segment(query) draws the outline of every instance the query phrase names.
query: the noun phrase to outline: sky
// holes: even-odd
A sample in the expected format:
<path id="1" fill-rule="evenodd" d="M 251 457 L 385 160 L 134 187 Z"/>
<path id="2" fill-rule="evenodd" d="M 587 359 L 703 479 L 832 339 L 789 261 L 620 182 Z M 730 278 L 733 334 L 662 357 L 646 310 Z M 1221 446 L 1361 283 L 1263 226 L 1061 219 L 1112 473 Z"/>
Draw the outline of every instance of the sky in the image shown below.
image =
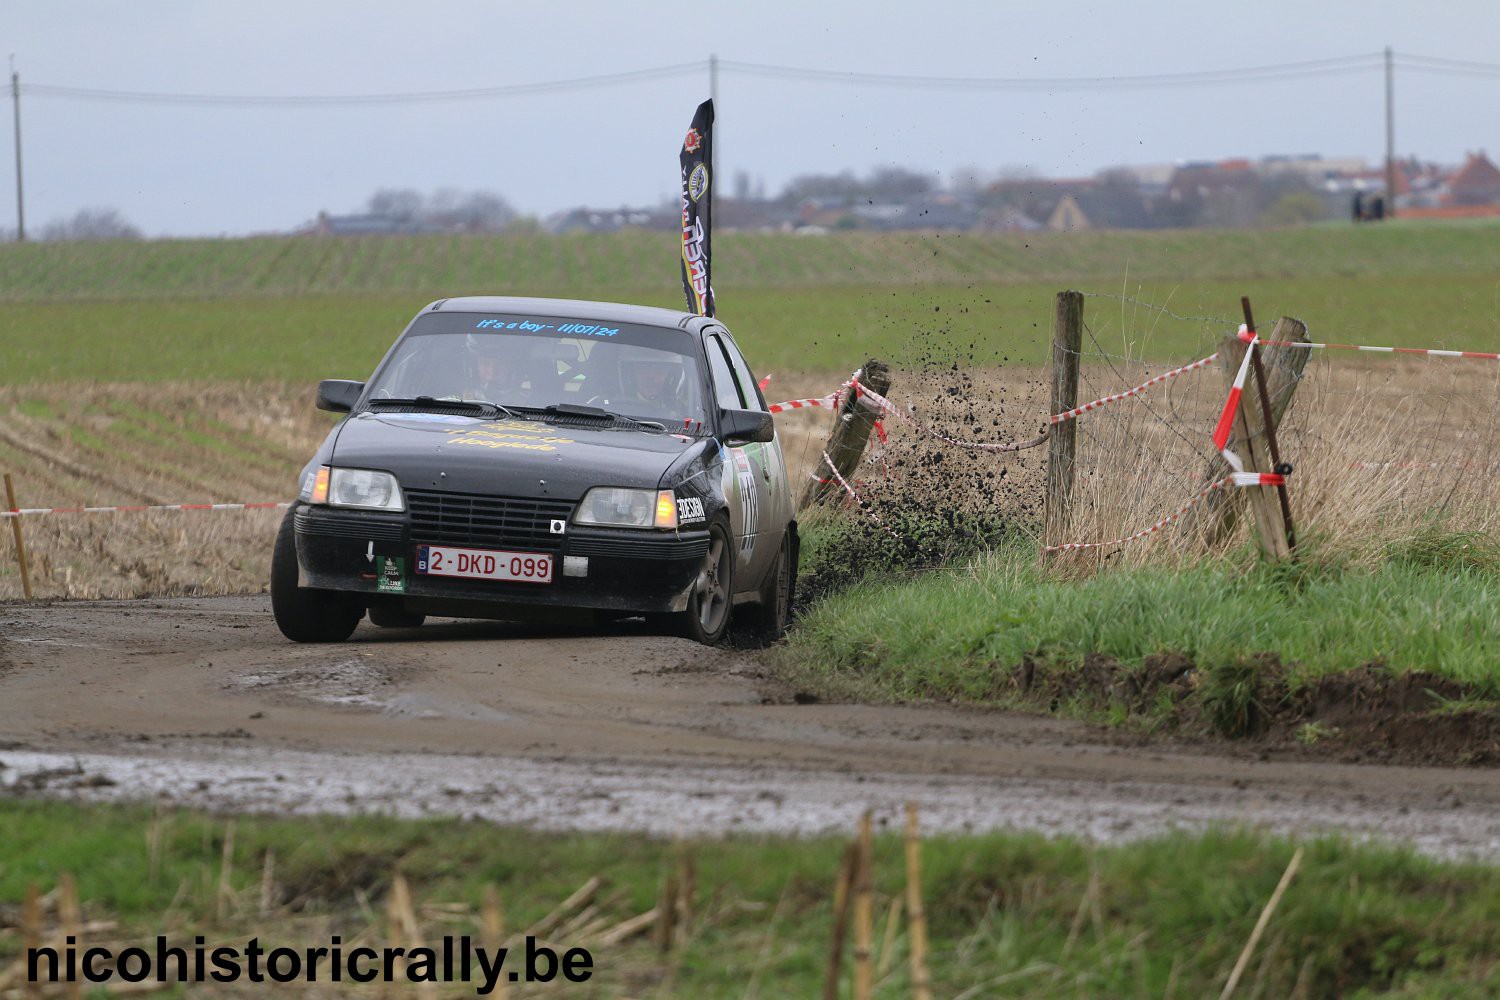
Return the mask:
<path id="1" fill-rule="evenodd" d="M 719 57 L 717 151 L 721 189 L 743 170 L 773 195 L 795 175 L 900 166 L 950 177 L 965 167 L 1076 178 L 1116 165 L 1306 153 L 1382 160 L 1385 141 L 1384 78 L 1379 68 L 1237 84 L 1124 87 L 933 88 L 781 77 L 734 66 L 739 63 L 850 73 L 955 78 L 1112 78 L 1212 71 L 1375 54 L 1390 46 L 1399 54 L 1496 64 L 1500 3 L 1472 0 L 1439 3 L 1262 1 L 1254 4 L 1144 0 L 1128 3 L 836 0 L 761 0 L 753 4 L 464 0 L 8 0 L 0 10 L 0 58 L 13 53 L 22 84 L 21 117 L 26 224 L 29 231 L 88 207 L 114 207 L 149 236 L 234 235 L 291 230 L 324 211 L 354 213 L 380 188 L 487 190 L 498 193 L 524 214 L 543 216 L 573 206 L 655 205 L 676 198 L 676 153 L 697 103 L 709 96 L 708 58 Z M 1432 73 L 1398 65 L 1395 81 L 1396 153 L 1454 164 L 1481 148 L 1500 158 L 1500 74 Z M 695 64 L 673 75 L 576 89 L 450 102 L 299 107 L 120 103 L 27 92 L 33 86 L 167 94 L 271 96 L 403 94 L 534 84 Z M 16 226 L 13 127 L 8 105 L 0 133 L 0 230 Z"/>

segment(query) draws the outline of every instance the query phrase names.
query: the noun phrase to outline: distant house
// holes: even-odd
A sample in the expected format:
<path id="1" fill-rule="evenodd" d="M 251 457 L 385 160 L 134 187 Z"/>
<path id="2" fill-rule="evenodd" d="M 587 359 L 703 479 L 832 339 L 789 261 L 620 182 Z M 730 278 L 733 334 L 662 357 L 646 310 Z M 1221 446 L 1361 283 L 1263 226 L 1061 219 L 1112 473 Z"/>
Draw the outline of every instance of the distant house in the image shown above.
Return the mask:
<path id="1" fill-rule="evenodd" d="M 440 232 L 439 228 L 417 221 L 405 221 L 382 215 L 368 214 L 334 216 L 326 212 L 320 212 L 316 220 L 299 230 L 299 235 L 323 236 L 352 236 L 408 234 Z"/>
<path id="2" fill-rule="evenodd" d="M 672 230 L 680 226 L 680 215 L 674 211 L 659 209 L 644 209 L 623 207 L 618 209 L 595 209 L 580 207 L 550 216 L 544 223 L 545 230 L 554 234 L 582 232 L 591 233 L 615 232 L 624 229 Z"/>
<path id="3" fill-rule="evenodd" d="M 1442 201 L 1446 206 L 1463 206 L 1486 205 L 1500 201 L 1500 170 L 1488 158 L 1484 152 L 1467 154 L 1466 162 L 1445 181 L 1446 193 Z"/>
<path id="4" fill-rule="evenodd" d="M 1047 228 L 1056 232 L 1069 232 L 1082 231 L 1091 228 L 1090 222 L 1077 200 L 1069 194 L 1062 197 L 1048 219 Z"/>

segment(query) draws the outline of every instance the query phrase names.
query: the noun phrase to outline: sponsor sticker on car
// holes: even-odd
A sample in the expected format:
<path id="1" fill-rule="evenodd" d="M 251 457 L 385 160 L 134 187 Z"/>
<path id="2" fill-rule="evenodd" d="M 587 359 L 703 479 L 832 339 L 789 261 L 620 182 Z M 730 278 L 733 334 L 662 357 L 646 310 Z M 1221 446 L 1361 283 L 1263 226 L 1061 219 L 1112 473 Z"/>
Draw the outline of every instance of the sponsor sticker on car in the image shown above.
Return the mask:
<path id="1" fill-rule="evenodd" d="M 546 584 L 553 581 L 553 558 L 551 554 L 543 553 L 488 550 L 423 545 L 416 548 L 416 573 L 421 575 Z"/>

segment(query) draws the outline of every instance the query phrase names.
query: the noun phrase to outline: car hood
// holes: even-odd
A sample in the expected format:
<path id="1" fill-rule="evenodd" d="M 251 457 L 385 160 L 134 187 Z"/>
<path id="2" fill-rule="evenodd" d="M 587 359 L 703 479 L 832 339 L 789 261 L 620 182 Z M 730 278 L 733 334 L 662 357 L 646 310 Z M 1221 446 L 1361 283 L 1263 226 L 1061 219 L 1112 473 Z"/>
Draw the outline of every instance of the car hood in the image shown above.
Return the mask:
<path id="1" fill-rule="evenodd" d="M 437 414 L 381 414 L 365 412 L 349 418 L 339 431 L 330 463 L 336 466 L 382 470 L 393 473 L 405 488 L 524 497 L 543 497 L 577 501 L 593 485 L 655 489 L 666 471 L 693 441 L 685 436 L 639 430 L 567 427 L 527 420 L 487 420 Z"/>

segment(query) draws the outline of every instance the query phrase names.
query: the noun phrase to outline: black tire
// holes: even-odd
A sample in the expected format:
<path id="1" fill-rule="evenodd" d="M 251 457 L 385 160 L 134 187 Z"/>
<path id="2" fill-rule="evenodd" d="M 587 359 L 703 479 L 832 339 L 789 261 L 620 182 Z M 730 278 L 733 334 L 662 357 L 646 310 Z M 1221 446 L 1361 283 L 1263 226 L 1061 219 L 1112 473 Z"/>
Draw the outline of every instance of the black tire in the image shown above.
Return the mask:
<path id="1" fill-rule="evenodd" d="M 744 636 L 752 645 L 769 646 L 784 636 L 790 623 L 796 570 L 790 526 L 785 533 L 775 562 L 769 572 L 761 593 L 760 603 L 743 607 L 739 611 Z"/>
<path id="2" fill-rule="evenodd" d="M 728 632 L 733 610 L 732 604 L 735 552 L 726 523 L 719 521 L 710 525 L 709 546 L 685 610 L 670 617 L 674 631 L 685 637 L 710 646 L 719 644 Z"/>
<path id="3" fill-rule="evenodd" d="M 382 628 L 418 628 L 426 621 L 426 615 L 407 611 L 396 605 L 374 604 L 368 608 L 368 618 L 372 625 Z"/>
<path id="4" fill-rule="evenodd" d="M 280 527 L 273 551 L 270 587 L 273 614 L 279 630 L 291 641 L 310 643 L 342 642 L 349 638 L 364 615 L 364 606 L 355 599 L 338 592 L 299 587 L 294 521 L 296 507 L 288 511 Z"/>

